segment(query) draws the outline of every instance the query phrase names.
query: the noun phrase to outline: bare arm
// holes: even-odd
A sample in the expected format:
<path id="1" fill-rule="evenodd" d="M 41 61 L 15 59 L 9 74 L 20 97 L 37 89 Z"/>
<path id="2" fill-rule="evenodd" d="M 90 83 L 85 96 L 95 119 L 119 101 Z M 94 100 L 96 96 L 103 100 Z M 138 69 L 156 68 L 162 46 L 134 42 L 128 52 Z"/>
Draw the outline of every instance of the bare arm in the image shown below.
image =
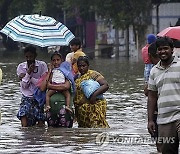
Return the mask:
<path id="1" fill-rule="evenodd" d="M 23 88 L 28 88 L 31 82 L 31 75 L 30 77 L 31 72 L 33 72 L 35 68 L 35 65 L 33 64 L 31 64 L 28 69 L 27 72 L 23 71 L 22 67 L 20 64 L 17 69 L 18 74 L 17 72 L 18 76 L 18 77 L 21 82 L 22 83 L 20 83 Z"/>
<path id="2" fill-rule="evenodd" d="M 158 96 L 157 91 L 153 91 L 149 90 L 148 95 L 148 102 L 147 106 L 148 112 L 148 130 L 150 134 L 154 134 L 155 129 L 155 125 L 153 120 L 154 114 L 155 110 L 156 111 Z"/>
<path id="3" fill-rule="evenodd" d="M 147 97 L 148 95 L 148 84 L 146 82 L 144 85 L 144 93 Z"/>
<path id="4" fill-rule="evenodd" d="M 41 91 L 45 91 L 47 88 L 47 84 L 50 80 L 51 81 L 52 76 L 52 72 L 51 74 L 53 67 L 52 63 L 51 65 L 50 63 L 48 67 L 48 72 L 45 78 L 41 83 L 39 86 L 38 86 Z"/>
<path id="5" fill-rule="evenodd" d="M 47 75 L 44 80 L 43 80 L 39 86 L 39 88 L 41 91 L 45 91 L 47 88 L 47 84 L 49 79 L 51 75 L 51 73 L 52 72 L 48 71 Z"/>
<path id="6" fill-rule="evenodd" d="M 53 90 L 61 91 L 65 90 L 69 90 L 71 86 L 70 81 L 69 83 L 69 79 L 68 81 L 66 78 L 65 83 L 61 84 L 58 84 L 56 85 L 50 83 L 52 82 L 48 82 L 47 84 L 47 88 Z"/>

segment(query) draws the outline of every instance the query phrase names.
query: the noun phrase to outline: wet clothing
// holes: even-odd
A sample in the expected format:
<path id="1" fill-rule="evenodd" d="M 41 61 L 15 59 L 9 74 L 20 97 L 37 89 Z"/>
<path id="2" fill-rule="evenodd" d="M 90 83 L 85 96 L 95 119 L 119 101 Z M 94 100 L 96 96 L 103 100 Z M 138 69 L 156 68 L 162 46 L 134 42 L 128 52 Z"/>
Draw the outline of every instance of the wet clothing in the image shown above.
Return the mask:
<path id="1" fill-rule="evenodd" d="M 26 116 L 27 118 L 27 126 L 31 126 L 35 125 L 37 121 L 43 121 L 45 120 L 45 116 L 43 111 L 44 107 L 39 105 L 39 104 L 35 99 L 31 98 L 30 98 L 23 96 L 21 100 L 21 102 L 19 110 L 17 114 L 17 117 L 20 121 L 21 119 L 21 117 Z"/>
<path id="2" fill-rule="evenodd" d="M 148 54 L 148 50 L 149 44 L 146 45 L 146 46 L 142 48 L 142 58 L 145 65 L 144 70 L 144 79 L 145 83 L 147 83 L 149 79 L 150 72 L 153 66 L 154 66 L 151 61 Z"/>
<path id="3" fill-rule="evenodd" d="M 105 99 L 97 99 L 96 103 L 95 104 L 91 104 L 84 94 L 81 88 L 81 82 L 85 80 L 93 79 L 93 80 L 97 81 L 103 78 L 104 78 L 101 74 L 97 72 L 92 70 L 88 70 L 88 72 L 75 80 L 76 88 L 76 92 L 74 100 L 75 109 L 75 113 L 79 127 L 90 128 L 109 128 L 109 126 L 106 120 L 106 113 L 107 103 Z"/>
<path id="4" fill-rule="evenodd" d="M 20 74 L 25 74 L 25 75 L 20 82 L 20 90 L 22 94 L 22 97 L 20 106 L 19 110 L 17 114 L 18 119 L 21 120 L 21 117 L 26 116 L 27 118 L 27 126 L 31 126 L 35 125 L 37 121 L 44 121 L 45 119 L 43 107 L 43 104 L 39 104 L 34 98 L 34 93 L 37 87 L 38 80 L 43 76 L 48 69 L 46 63 L 42 61 L 35 60 L 35 69 L 30 75 L 27 73 L 28 69 L 27 62 L 20 63 L 17 68 L 17 73 L 18 77 Z"/>
<path id="5" fill-rule="evenodd" d="M 149 80 L 148 88 L 149 90 L 157 92 L 158 96 L 157 104 L 158 108 L 158 114 L 157 121 L 159 133 L 159 138 L 162 139 L 162 144 L 161 149 L 163 154 L 169 154 L 171 153 L 178 154 L 179 143 L 180 137 L 180 113 L 179 109 L 180 99 L 179 91 L 180 87 L 180 60 L 176 57 L 174 57 L 174 58 L 170 65 L 166 68 L 162 67 L 161 65 L 161 61 L 155 65 L 152 69 Z M 168 139 L 169 141 L 166 140 Z"/>
<path id="6" fill-rule="evenodd" d="M 70 110 L 65 109 L 65 100 L 64 96 L 60 93 L 55 93 L 57 94 L 52 95 L 50 99 L 50 104 L 51 108 L 50 108 L 49 112 L 46 113 L 46 120 L 48 124 L 48 126 L 57 127 L 62 127 L 71 128 L 73 125 L 74 113 L 69 111 Z M 71 96 L 71 101 L 70 108 L 72 108 L 72 98 Z"/>
<path id="7" fill-rule="evenodd" d="M 144 71 L 144 79 L 145 83 L 148 83 L 149 78 L 150 74 L 150 72 L 152 68 L 154 65 L 152 64 L 145 64 Z"/>
<path id="8" fill-rule="evenodd" d="M 33 97 L 34 90 L 36 87 L 36 85 L 39 79 L 44 73 L 48 71 L 48 69 L 46 63 L 42 61 L 35 60 L 35 67 L 36 67 L 34 71 L 35 72 L 33 72 L 29 75 L 27 72 L 28 69 L 27 62 L 20 63 L 17 68 L 17 73 L 18 77 L 21 73 L 25 74 L 25 77 L 22 78 L 22 81 L 20 81 L 20 90 L 23 95 L 27 97 Z"/>
<path id="9" fill-rule="evenodd" d="M 158 114 L 157 123 L 160 124 L 165 124 L 173 122 L 180 119 L 180 113 L 179 109 L 180 99 L 179 91 L 180 87 L 180 60 L 176 57 L 174 57 L 174 59 L 168 68 L 162 68 L 159 61 L 152 69 L 149 80 L 148 89 L 149 90 L 153 91 L 157 91 L 158 95 L 158 103 L 157 101 L 158 109 Z"/>
<path id="10" fill-rule="evenodd" d="M 173 122 L 163 125 L 165 124 L 159 125 L 158 124 L 159 134 L 159 139 L 157 139 L 163 143 L 161 146 L 162 154 L 178 154 L 179 152 L 178 147 L 179 149 L 180 133 L 180 120 L 178 120 Z"/>

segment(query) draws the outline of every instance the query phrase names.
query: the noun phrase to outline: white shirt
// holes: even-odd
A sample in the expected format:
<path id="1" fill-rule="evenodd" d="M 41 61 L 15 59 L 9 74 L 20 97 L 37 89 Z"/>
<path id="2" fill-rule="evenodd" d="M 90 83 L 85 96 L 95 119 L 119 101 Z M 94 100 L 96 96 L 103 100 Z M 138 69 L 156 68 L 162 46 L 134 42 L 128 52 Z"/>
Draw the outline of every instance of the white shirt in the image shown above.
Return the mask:
<path id="1" fill-rule="evenodd" d="M 59 68 L 56 69 L 56 68 L 52 70 L 53 75 L 52 76 L 52 83 L 60 84 L 61 83 L 65 83 L 65 77 L 63 73 L 59 70 Z"/>

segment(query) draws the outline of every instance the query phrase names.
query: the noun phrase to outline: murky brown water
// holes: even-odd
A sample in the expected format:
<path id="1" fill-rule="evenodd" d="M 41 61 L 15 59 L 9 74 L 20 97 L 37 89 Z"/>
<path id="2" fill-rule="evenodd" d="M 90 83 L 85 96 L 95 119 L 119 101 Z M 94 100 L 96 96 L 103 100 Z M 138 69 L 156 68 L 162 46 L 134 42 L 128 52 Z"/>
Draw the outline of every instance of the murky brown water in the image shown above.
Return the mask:
<path id="1" fill-rule="evenodd" d="M 0 66 L 3 71 L 3 81 L 0 87 L 0 98 L 2 117 L 2 122 L 0 126 L 0 153 L 4 154 L 7 153 L 20 153 L 24 154 L 35 153 L 86 153 L 88 154 L 99 153 L 138 154 L 148 154 L 157 150 L 151 140 L 146 128 L 147 123 L 146 104 L 146 99 L 143 93 L 143 65 L 141 61 L 139 62 L 135 59 L 95 59 L 90 61 L 91 67 L 103 74 L 109 83 L 110 88 L 105 95 L 108 101 L 107 120 L 111 128 L 109 129 L 87 129 L 77 128 L 77 124 L 75 123 L 73 128 L 47 128 L 49 127 L 41 128 L 36 127 L 28 128 L 21 128 L 20 122 L 16 117 L 20 102 L 21 95 L 19 91 L 19 86 L 16 74 L 16 68 L 19 62 L 23 61 L 21 53 L 5 52 L 0 51 Z M 41 60 L 49 61 L 48 57 L 50 56 L 45 53 L 40 53 Z"/>

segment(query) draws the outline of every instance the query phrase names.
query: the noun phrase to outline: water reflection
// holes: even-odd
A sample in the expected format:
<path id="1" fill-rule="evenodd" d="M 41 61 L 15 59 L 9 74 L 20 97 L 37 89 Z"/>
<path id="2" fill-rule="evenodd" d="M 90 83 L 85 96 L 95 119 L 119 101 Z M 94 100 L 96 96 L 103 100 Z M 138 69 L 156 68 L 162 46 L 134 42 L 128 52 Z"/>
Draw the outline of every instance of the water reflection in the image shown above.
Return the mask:
<path id="1" fill-rule="evenodd" d="M 73 128 L 69 129 L 57 128 L 35 128 L 37 127 L 29 128 L 21 128 L 20 122 L 16 117 L 20 101 L 19 83 L 16 74 L 17 64 L 23 61 L 23 56 L 21 52 L 10 52 L 4 53 L 0 52 L 1 57 L 0 66 L 3 71 L 3 82 L 0 88 L 0 98 L 2 114 L 2 124 L 0 127 L 0 153 L 50 153 L 102 153 L 137 154 L 145 153 L 146 154 L 156 151 L 154 144 L 150 142 L 146 142 L 137 144 L 127 143 L 124 144 L 121 142 L 123 137 L 128 136 L 130 137 L 145 138 L 149 139 L 149 135 L 146 128 L 147 121 L 146 108 L 146 99 L 143 93 L 143 80 L 142 76 L 143 72 L 143 63 L 132 59 L 129 60 L 125 59 L 95 59 L 90 61 L 91 67 L 103 74 L 109 83 L 110 88 L 105 95 L 108 101 L 107 120 L 111 128 L 109 129 L 86 129 L 78 128 L 76 123 Z M 101 145 L 96 144 L 98 135 L 102 134 L 106 132 L 109 136 L 109 142 L 100 146 Z M 44 52 L 40 52 L 38 58 L 47 62 L 49 62 L 49 55 Z"/>

